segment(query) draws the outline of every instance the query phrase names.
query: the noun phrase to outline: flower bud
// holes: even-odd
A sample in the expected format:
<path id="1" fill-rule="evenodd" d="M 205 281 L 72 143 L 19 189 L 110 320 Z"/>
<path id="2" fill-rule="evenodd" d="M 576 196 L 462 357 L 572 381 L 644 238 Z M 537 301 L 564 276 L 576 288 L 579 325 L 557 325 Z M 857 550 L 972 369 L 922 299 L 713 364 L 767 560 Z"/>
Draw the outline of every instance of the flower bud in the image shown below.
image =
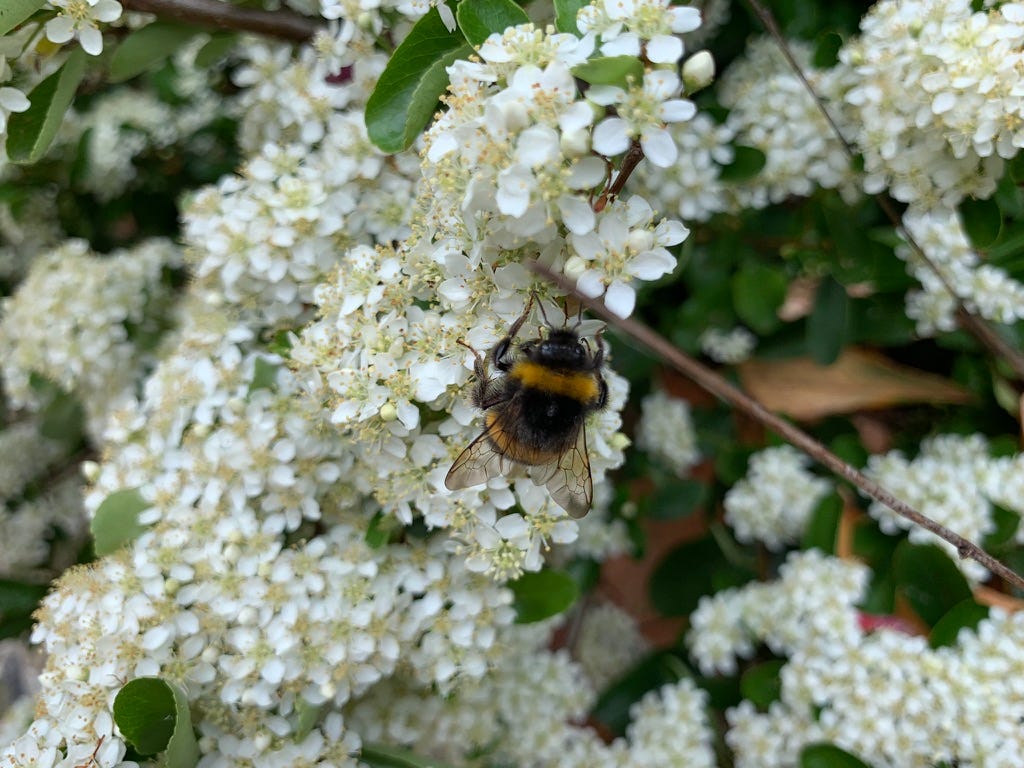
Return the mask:
<path id="1" fill-rule="evenodd" d="M 703 50 L 694 54 L 685 61 L 682 70 L 683 79 L 686 94 L 690 95 L 708 86 L 713 82 L 715 75 L 715 63 L 709 51 Z"/>

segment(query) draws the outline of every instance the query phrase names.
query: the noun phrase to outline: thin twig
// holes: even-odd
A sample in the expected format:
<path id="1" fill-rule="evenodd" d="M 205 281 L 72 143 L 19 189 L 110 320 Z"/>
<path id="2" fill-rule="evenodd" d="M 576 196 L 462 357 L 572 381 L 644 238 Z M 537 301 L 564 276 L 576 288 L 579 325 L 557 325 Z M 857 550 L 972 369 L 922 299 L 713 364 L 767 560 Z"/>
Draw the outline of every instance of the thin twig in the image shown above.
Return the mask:
<path id="1" fill-rule="evenodd" d="M 311 18 L 287 10 L 269 11 L 235 5 L 217 0 L 120 0 L 125 10 L 152 13 L 163 19 L 172 19 L 194 25 L 250 32 L 295 42 L 306 42 L 324 25 Z"/>
<path id="2" fill-rule="evenodd" d="M 756 420 L 833 472 L 851 483 L 867 495 L 888 507 L 897 514 L 954 546 L 961 558 L 970 558 L 1015 587 L 1024 589 L 1024 578 L 991 556 L 976 544 L 924 515 L 842 460 L 805 432 L 765 408 L 748 395 L 706 366 L 686 355 L 649 327 L 635 320 L 620 318 L 606 308 L 603 303 L 579 292 L 572 281 L 537 262 L 527 262 L 530 269 L 572 295 L 591 311 L 648 348 L 671 366 L 710 393 Z"/>
<path id="3" fill-rule="evenodd" d="M 967 309 L 962 298 L 947 277 L 926 253 L 916 239 L 902 223 L 902 218 L 888 197 L 880 193 L 873 196 L 877 203 L 917 257 L 934 273 L 957 304 L 957 317 L 961 326 L 994 355 L 1005 360 L 1013 369 L 1018 379 L 1024 381 L 1024 356 L 997 333 L 982 319 Z M 794 56 L 791 48 L 782 34 L 772 13 L 760 0 L 747 0 L 749 4 L 779 48 L 787 62 L 812 98 L 851 161 L 856 160 L 856 152 L 831 115 L 823 99 L 809 81 Z"/>

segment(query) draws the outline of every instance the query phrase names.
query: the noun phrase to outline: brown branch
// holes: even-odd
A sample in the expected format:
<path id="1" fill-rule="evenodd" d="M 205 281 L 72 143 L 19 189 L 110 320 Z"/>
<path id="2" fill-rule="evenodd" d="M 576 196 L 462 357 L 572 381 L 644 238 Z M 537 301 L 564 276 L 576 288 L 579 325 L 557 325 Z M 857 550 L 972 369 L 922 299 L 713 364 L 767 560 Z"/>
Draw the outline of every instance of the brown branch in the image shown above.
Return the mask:
<path id="1" fill-rule="evenodd" d="M 982 319 L 967 309 L 962 298 L 938 266 L 925 252 L 914 236 L 903 226 L 902 218 L 888 197 L 880 193 L 873 196 L 877 203 L 917 257 L 937 276 L 945 289 L 953 298 L 957 305 L 956 315 L 961 326 L 994 355 L 1003 359 L 1010 365 L 1019 380 L 1024 381 L 1024 356 L 997 333 Z M 856 152 L 831 115 L 824 101 L 807 78 L 792 52 L 791 48 L 782 34 L 772 13 L 760 0 L 746 0 L 775 42 L 789 65 L 812 98 L 852 163 L 856 157 Z"/>
<path id="2" fill-rule="evenodd" d="M 163 19 L 171 19 L 193 25 L 240 31 L 245 31 L 295 42 L 307 42 L 324 24 L 314 19 L 287 10 L 269 11 L 238 6 L 216 0 L 120 0 L 125 10 L 152 13 Z"/>
<path id="3" fill-rule="evenodd" d="M 872 498 L 888 507 L 898 515 L 953 545 L 961 558 L 970 558 L 1014 586 L 1024 589 L 1024 578 L 994 558 L 974 543 L 919 512 L 834 454 L 808 434 L 765 408 L 751 397 L 706 366 L 686 355 L 653 330 L 638 321 L 620 318 L 606 308 L 603 303 L 579 292 L 572 281 L 537 262 L 527 262 L 530 269 L 572 295 L 591 311 L 648 348 L 683 375 L 723 401 L 751 417 Z"/>

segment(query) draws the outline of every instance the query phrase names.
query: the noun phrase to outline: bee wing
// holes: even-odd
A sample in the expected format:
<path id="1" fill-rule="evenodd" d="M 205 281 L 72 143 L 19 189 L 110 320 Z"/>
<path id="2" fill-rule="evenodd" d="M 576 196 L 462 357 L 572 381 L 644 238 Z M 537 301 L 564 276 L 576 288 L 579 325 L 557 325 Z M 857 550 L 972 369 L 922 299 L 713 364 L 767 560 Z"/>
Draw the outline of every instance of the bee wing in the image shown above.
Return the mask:
<path id="1" fill-rule="evenodd" d="M 583 517 L 590 510 L 593 494 L 593 486 L 584 425 L 581 425 L 575 444 L 562 455 L 555 464 L 555 471 L 545 484 L 554 500 L 574 518 Z"/>
<path id="2" fill-rule="evenodd" d="M 499 452 L 490 438 L 491 426 L 470 443 L 454 462 L 445 479 L 445 486 L 450 490 L 457 490 L 482 484 L 497 476 L 507 474 L 512 470 L 514 463 Z"/>

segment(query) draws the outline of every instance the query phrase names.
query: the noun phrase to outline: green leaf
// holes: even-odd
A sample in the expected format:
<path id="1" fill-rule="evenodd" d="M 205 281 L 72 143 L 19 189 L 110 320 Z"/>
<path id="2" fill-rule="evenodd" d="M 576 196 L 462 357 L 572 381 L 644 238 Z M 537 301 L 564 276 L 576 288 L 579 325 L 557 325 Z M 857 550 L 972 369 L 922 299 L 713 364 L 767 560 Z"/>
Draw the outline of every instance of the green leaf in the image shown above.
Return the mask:
<path id="1" fill-rule="evenodd" d="M 10 160 L 16 163 L 29 164 L 36 162 L 46 153 L 74 97 L 78 85 L 84 74 L 87 54 L 77 46 L 58 70 L 39 83 L 28 95 L 31 105 L 25 112 L 11 114 L 8 121 L 7 152 Z"/>
<path id="2" fill-rule="evenodd" d="M 805 530 L 802 542 L 802 549 L 818 548 L 827 554 L 834 554 L 843 504 L 841 497 L 833 492 L 820 501 L 812 513 Z"/>
<path id="3" fill-rule="evenodd" d="M 679 659 L 664 651 L 660 651 L 646 657 L 608 687 L 600 696 L 591 713 L 591 717 L 606 726 L 615 736 L 624 734 L 630 720 L 630 707 L 648 692 L 679 680 L 681 670 L 684 674 L 688 671 Z"/>
<path id="4" fill-rule="evenodd" d="M 668 520 L 679 519 L 690 515 L 705 502 L 708 492 L 708 488 L 706 484 L 693 480 L 681 480 L 668 482 L 658 486 L 653 495 L 646 500 L 645 508 L 647 517 L 656 520 Z"/>
<path id="5" fill-rule="evenodd" d="M 1019 514 L 1011 510 L 998 505 L 993 505 L 993 517 L 994 529 L 986 535 L 982 543 L 985 550 L 989 551 L 1009 543 L 1020 526 L 1021 519 Z"/>
<path id="6" fill-rule="evenodd" d="M 965 231 L 972 245 L 977 248 L 986 248 L 997 240 L 1002 227 L 1002 213 L 995 199 L 978 200 L 967 198 L 958 206 Z"/>
<path id="7" fill-rule="evenodd" d="M 856 757 L 832 744 L 819 743 L 806 746 L 802 751 L 800 757 L 800 768 L 871 768 Z"/>
<path id="8" fill-rule="evenodd" d="M 109 79 L 115 83 L 124 81 L 157 67 L 202 30 L 194 26 L 172 22 L 156 21 L 127 35 L 114 52 L 110 62 Z"/>
<path id="9" fill-rule="evenodd" d="M 732 296 L 735 309 L 741 321 L 761 335 L 767 335 L 781 324 L 777 312 L 785 298 L 787 287 L 786 277 L 779 268 L 774 268 L 755 262 L 746 262 L 734 276 L 732 282 Z"/>
<path id="10" fill-rule="evenodd" d="M 843 44 L 843 37 L 835 32 L 827 31 L 819 34 L 816 39 L 812 62 L 813 66 L 818 69 L 830 69 L 838 63 L 838 54 Z"/>
<path id="11" fill-rule="evenodd" d="M 46 0 L 4 0 L 0 7 L 0 36 L 5 35 L 28 18 L 43 5 Z"/>
<path id="12" fill-rule="evenodd" d="M 471 56 L 474 49 L 459 35 L 448 32 L 436 8 L 432 9 L 416 23 L 408 35 L 394 52 L 367 103 L 365 120 L 369 137 L 384 152 L 398 152 L 410 146 L 432 117 L 440 97 L 449 82 L 445 68 L 457 59 Z"/>
<path id="13" fill-rule="evenodd" d="M 716 541 L 711 536 L 685 543 L 671 552 L 656 566 L 649 583 L 650 597 L 657 610 L 664 616 L 687 616 L 695 609 L 701 597 L 713 592 L 713 573 L 727 563 Z"/>
<path id="14" fill-rule="evenodd" d="M 766 162 L 766 156 L 762 151 L 756 148 L 737 144 L 734 148 L 734 158 L 730 164 L 722 167 L 719 177 L 721 181 L 735 183 L 748 180 L 756 176 L 763 168 Z"/>
<path id="15" fill-rule="evenodd" d="M 590 4 L 590 0 L 554 0 L 555 14 L 555 23 L 556 29 L 560 32 L 578 35 L 579 31 L 576 21 L 579 10 L 586 5 Z"/>
<path id="16" fill-rule="evenodd" d="M 566 572 L 548 569 L 537 572 L 524 573 L 520 578 L 508 585 L 513 592 L 517 623 L 533 623 L 561 613 L 574 603 L 579 593 L 577 582 Z"/>
<path id="17" fill-rule="evenodd" d="M 770 704 L 780 698 L 781 690 L 781 681 L 780 674 L 785 661 L 779 660 L 771 660 L 750 667 L 742 674 L 740 682 L 740 688 L 743 698 L 749 700 L 762 712 L 767 710 Z"/>
<path id="18" fill-rule="evenodd" d="M 457 8 L 456 17 L 459 28 L 472 46 L 479 46 L 493 33 L 503 33 L 506 29 L 530 22 L 526 12 L 511 0 L 472 0 L 472 2 L 460 2 Z"/>
<path id="19" fill-rule="evenodd" d="M 32 622 L 31 615 L 47 592 L 47 585 L 28 584 L 6 579 L 0 579 L 0 639 L 17 636 L 31 627 Z"/>
<path id="20" fill-rule="evenodd" d="M 282 366 L 259 356 L 255 361 L 252 381 L 250 383 L 248 391 L 249 394 L 259 389 L 265 389 L 274 390 L 277 385 L 277 374 Z"/>
<path id="21" fill-rule="evenodd" d="M 294 741 L 299 742 L 303 741 L 320 721 L 326 708 L 326 704 L 315 705 L 310 703 L 302 697 L 298 697 L 295 702 L 295 711 L 297 716 L 297 720 L 293 736 Z"/>
<path id="22" fill-rule="evenodd" d="M 94 539 L 96 556 L 106 555 L 115 551 L 123 545 L 141 535 L 147 528 L 138 521 L 139 513 L 152 506 L 143 499 L 137 488 L 117 491 L 111 494 L 100 504 L 90 525 L 90 529 Z"/>
<path id="23" fill-rule="evenodd" d="M 359 762 L 374 768 L 449 768 L 449 765 L 427 756 L 421 756 L 407 750 L 387 745 L 372 743 L 363 743 L 359 756 Z"/>
<path id="24" fill-rule="evenodd" d="M 948 555 L 936 545 L 914 545 L 904 540 L 896 549 L 893 560 L 893 573 L 897 589 L 908 601 L 916 613 L 931 628 L 948 612 L 960 602 L 971 599 L 972 594 L 966 579 Z"/>
<path id="25" fill-rule="evenodd" d="M 213 34 L 197 53 L 194 64 L 198 69 L 207 69 L 215 65 L 231 52 L 238 42 L 239 37 L 236 33 L 224 32 L 219 32 Z"/>
<path id="26" fill-rule="evenodd" d="M 40 432 L 44 437 L 61 442 L 70 449 L 77 447 L 83 439 L 85 418 L 84 409 L 75 397 L 58 389 L 54 397 L 46 403 L 40 413 Z"/>
<path id="27" fill-rule="evenodd" d="M 386 544 L 390 539 L 391 533 L 395 530 L 397 522 L 393 517 L 386 515 L 379 510 L 371 519 L 365 535 L 365 541 L 370 548 L 377 549 Z"/>
<path id="28" fill-rule="evenodd" d="M 980 622 L 988 617 L 989 613 L 988 607 L 976 603 L 972 598 L 958 603 L 937 622 L 930 633 L 929 641 L 932 648 L 955 645 L 960 631 L 965 628 L 975 629 Z"/>
<path id="29" fill-rule="evenodd" d="M 826 277 L 819 285 L 813 309 L 806 326 L 806 340 L 808 355 L 820 365 L 829 365 L 837 359 L 847 340 L 849 325 L 849 309 L 850 301 L 844 286 L 831 277 Z"/>
<path id="30" fill-rule="evenodd" d="M 114 720 L 124 737 L 140 755 L 154 755 L 167 750 L 163 763 L 170 768 L 193 768 L 200 756 L 192 726 L 187 697 L 178 685 L 157 677 L 140 677 L 126 683 L 117 694 L 113 707 Z"/>
<path id="31" fill-rule="evenodd" d="M 574 76 L 592 85 L 611 85 L 628 88 L 631 83 L 641 83 L 644 75 L 643 65 L 637 57 L 625 55 L 621 56 L 599 57 L 591 59 L 572 68 L 572 72 Z"/>

